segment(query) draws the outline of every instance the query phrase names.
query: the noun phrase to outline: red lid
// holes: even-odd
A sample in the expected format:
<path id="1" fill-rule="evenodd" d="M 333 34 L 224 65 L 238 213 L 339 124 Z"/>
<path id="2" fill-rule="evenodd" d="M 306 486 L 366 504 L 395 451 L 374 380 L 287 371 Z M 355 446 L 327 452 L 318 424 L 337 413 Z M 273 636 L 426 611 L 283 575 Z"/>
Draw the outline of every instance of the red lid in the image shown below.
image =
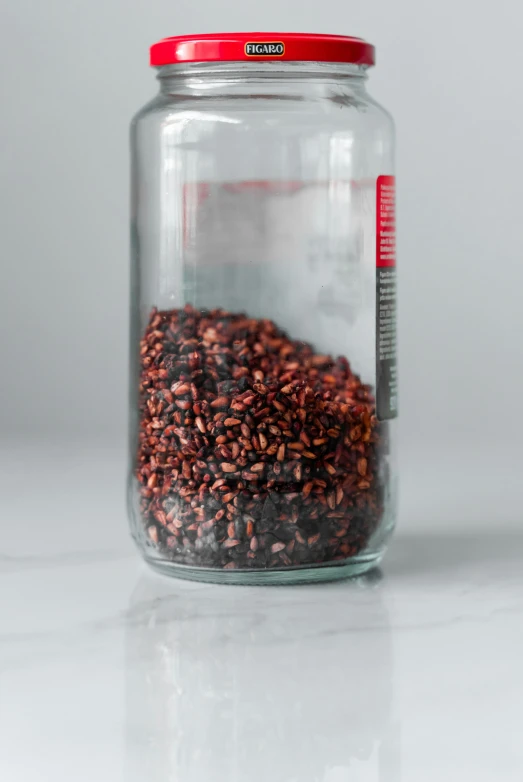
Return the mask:
<path id="1" fill-rule="evenodd" d="M 170 64 L 188 62 L 271 60 L 332 62 L 351 63 L 370 66 L 375 63 L 375 51 L 372 45 L 359 38 L 333 35 L 293 33 L 226 33 L 168 37 L 154 44 L 150 51 L 150 64 L 157 67 Z"/>

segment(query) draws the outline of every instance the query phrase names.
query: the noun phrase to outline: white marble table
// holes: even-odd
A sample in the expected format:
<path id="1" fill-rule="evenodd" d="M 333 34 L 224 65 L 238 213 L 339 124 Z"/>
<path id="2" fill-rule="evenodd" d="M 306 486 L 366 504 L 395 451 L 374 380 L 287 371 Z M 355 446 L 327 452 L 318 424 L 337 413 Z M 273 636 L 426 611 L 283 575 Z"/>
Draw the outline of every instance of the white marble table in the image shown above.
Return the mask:
<path id="1" fill-rule="evenodd" d="M 59 492 L 52 458 L 42 460 L 39 486 L 26 493 L 24 452 L 3 462 L 1 490 L 3 539 L 0 549 L 0 775 L 2 782 L 449 782 L 523 780 L 523 529 L 514 517 L 501 520 L 495 530 L 486 526 L 438 527 L 431 518 L 422 531 L 407 523 L 400 528 L 381 571 L 355 582 L 288 588 L 213 587 L 168 580 L 146 571 L 126 536 L 120 488 L 113 485 L 117 456 L 73 453 L 66 460 Z"/>

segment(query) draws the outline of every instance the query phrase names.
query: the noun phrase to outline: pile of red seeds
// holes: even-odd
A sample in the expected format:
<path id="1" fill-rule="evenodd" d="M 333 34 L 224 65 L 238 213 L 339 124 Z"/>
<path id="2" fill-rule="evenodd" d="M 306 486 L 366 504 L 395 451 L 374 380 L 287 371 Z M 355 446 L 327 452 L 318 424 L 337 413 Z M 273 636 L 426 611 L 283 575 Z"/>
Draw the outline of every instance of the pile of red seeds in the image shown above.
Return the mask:
<path id="1" fill-rule="evenodd" d="M 213 568 L 280 568 L 317 564 L 349 558 L 364 549 L 383 516 L 383 483 L 379 478 L 380 427 L 375 415 L 375 402 L 370 389 L 352 372 L 346 358 L 315 354 L 310 344 L 292 340 L 270 320 L 255 319 L 221 310 L 198 311 L 188 305 L 183 309 L 152 313 L 140 347 L 139 425 L 136 476 L 139 483 L 139 510 L 148 539 L 162 558 L 180 564 Z"/>

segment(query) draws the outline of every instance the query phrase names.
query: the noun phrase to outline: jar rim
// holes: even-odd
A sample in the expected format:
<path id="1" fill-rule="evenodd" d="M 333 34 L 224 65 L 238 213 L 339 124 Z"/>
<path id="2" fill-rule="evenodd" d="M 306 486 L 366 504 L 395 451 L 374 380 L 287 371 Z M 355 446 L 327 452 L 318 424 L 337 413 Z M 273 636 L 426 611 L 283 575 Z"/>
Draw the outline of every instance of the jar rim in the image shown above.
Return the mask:
<path id="1" fill-rule="evenodd" d="M 287 61 L 349 63 L 365 66 L 375 65 L 375 47 L 361 38 L 335 35 L 299 33 L 219 33 L 179 36 L 165 38 L 152 45 L 150 51 L 150 64 L 154 67 L 179 63 L 203 62 Z"/>

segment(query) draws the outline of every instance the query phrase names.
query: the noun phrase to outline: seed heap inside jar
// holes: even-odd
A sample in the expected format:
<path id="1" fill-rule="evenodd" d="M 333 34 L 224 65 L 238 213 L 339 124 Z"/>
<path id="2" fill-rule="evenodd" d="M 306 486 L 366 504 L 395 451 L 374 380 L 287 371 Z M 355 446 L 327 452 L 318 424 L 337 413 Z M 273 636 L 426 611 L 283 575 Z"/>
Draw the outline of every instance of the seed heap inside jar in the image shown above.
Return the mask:
<path id="1" fill-rule="evenodd" d="M 371 390 L 351 370 L 347 358 L 316 354 L 308 343 L 291 340 L 274 322 L 219 310 L 201 311 L 189 307 L 163 312 L 153 310 L 141 344 L 140 415 L 136 476 L 140 484 L 140 512 L 147 536 L 160 557 L 180 564 L 225 569 L 279 568 L 313 565 L 349 558 L 364 549 L 383 514 L 383 489 L 378 475 L 380 431 Z"/>

